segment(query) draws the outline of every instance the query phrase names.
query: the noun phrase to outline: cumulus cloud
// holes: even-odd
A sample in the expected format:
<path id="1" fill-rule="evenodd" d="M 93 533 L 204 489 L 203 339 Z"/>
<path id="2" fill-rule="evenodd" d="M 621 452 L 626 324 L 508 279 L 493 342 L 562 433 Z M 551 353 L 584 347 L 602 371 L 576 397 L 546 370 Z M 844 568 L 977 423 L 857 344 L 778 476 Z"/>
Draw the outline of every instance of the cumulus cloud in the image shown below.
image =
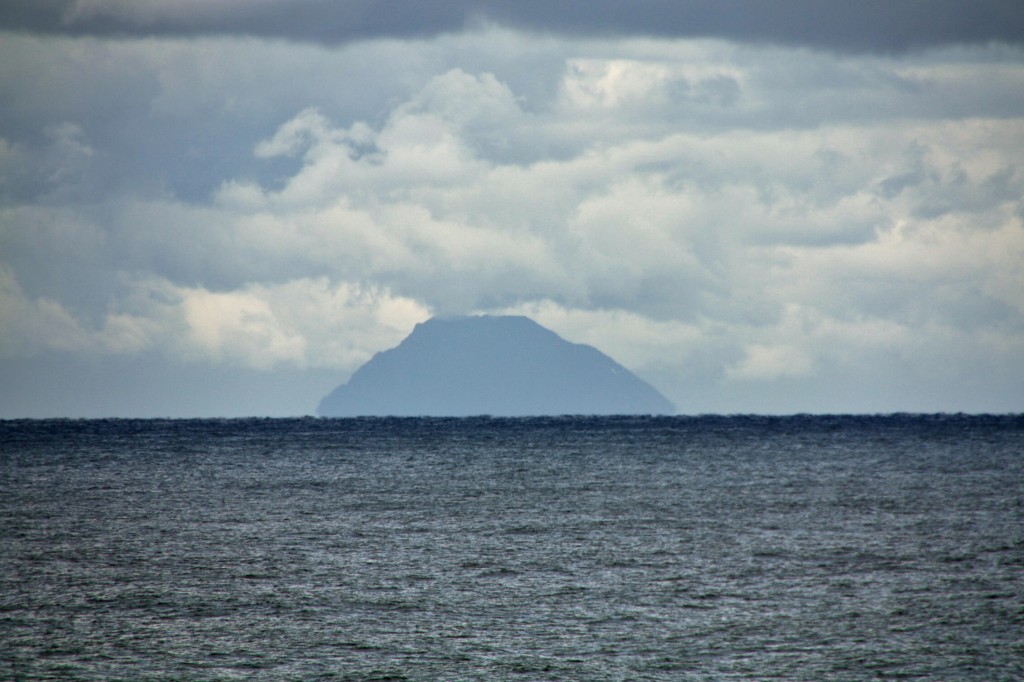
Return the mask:
<path id="1" fill-rule="evenodd" d="M 392 296 L 385 290 L 344 283 L 331 285 L 325 278 L 293 280 L 276 285 L 250 284 L 231 291 L 213 291 L 200 287 L 178 286 L 166 280 L 150 279 L 131 283 L 131 291 L 116 310 L 109 311 L 93 326 L 50 298 L 27 296 L 9 269 L 0 270 L 0 316 L 4 321 L 0 352 L 6 357 L 28 357 L 47 350 L 68 351 L 88 355 L 133 355 L 153 351 L 175 360 L 264 370 L 282 366 L 350 370 L 381 349 L 396 344 L 412 326 L 429 318 L 429 311 L 412 299 Z"/>
<path id="2" fill-rule="evenodd" d="M 722 41 L 560 39 L 483 27 L 455 37 L 332 48 L 225 39 L 80 40 L 18 36 L 0 46 L 18 65 L 18 75 L 0 83 L 13 108 L 0 112 L 0 253 L 5 355 L 14 358 L 46 350 L 85 355 L 157 356 L 175 362 L 269 372 L 287 368 L 350 371 L 432 314 L 502 312 L 527 314 L 567 337 L 605 350 L 650 380 L 685 409 L 766 409 L 773 387 L 786 387 L 788 410 L 818 408 L 826 387 L 918 383 L 920 397 L 971 375 L 998 387 L 997 403 L 950 401 L 949 405 L 1011 405 L 1024 381 L 1024 167 L 1024 57 L 1018 47 L 986 46 L 901 55 L 840 55 Z M 93 95 L 40 88 L 38 82 L 67 83 L 72 72 L 104 85 Z M 79 5 L 82 17 L 124 16 L 144 9 L 100 2 Z M 181 6 L 172 3 L 132 22 L 166 22 Z M 856 402 L 832 403 L 846 409 L 871 404 L 866 388 Z M 408 67 L 382 58 L 397 50 Z M 880 408 L 915 409 L 895 402 L 901 392 Z"/>
<path id="3" fill-rule="evenodd" d="M 315 367 L 347 370 L 365 361 L 376 351 L 394 344 L 415 324 L 429 318 L 428 311 L 411 299 L 391 296 L 387 291 L 363 288 L 345 283 L 332 285 L 324 278 L 295 280 L 272 286 L 252 284 L 233 291 L 214 292 L 194 287 L 177 287 L 165 282 L 148 284 L 158 291 L 164 302 L 150 313 L 163 318 L 172 338 L 176 339 L 176 349 L 182 356 L 207 362 L 232 364 L 259 369 L 268 369 L 282 364 L 300 367 Z M 183 325 L 184 334 L 174 335 L 170 325 Z"/>

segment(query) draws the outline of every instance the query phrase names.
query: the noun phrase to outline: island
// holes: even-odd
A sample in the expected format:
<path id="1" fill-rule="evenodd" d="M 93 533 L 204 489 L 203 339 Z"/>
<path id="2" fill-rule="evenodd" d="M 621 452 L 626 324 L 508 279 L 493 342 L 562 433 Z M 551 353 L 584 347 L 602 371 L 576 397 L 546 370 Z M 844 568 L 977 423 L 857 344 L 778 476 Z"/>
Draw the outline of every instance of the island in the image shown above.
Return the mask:
<path id="1" fill-rule="evenodd" d="M 335 389 L 319 403 L 318 414 L 332 417 L 377 416 L 512 416 L 672 414 L 676 409 L 660 392 L 593 346 L 571 343 L 525 316 L 482 316 L 437 317 L 419 324 L 397 347 L 378 353 L 351 375 L 349 381 Z"/>

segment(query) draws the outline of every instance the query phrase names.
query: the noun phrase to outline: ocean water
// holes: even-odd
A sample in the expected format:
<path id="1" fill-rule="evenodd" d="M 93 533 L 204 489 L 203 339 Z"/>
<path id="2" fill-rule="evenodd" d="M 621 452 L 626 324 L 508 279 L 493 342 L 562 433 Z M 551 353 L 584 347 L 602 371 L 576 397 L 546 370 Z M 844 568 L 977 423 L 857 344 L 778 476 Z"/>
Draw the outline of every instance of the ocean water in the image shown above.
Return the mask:
<path id="1" fill-rule="evenodd" d="M 393 419 L 0 421 L 0 680 L 320 680 L 1024 680 L 1024 416 L 894 416 L 879 417 L 714 417 L 507 419 Z"/>

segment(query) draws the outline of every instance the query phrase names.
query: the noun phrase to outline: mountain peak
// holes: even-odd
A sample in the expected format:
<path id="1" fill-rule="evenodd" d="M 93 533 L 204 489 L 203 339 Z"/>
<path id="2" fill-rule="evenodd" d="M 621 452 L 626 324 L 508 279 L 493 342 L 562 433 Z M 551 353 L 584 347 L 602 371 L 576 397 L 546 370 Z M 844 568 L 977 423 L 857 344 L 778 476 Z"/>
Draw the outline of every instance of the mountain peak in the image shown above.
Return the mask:
<path id="1" fill-rule="evenodd" d="M 318 411 L 323 416 L 529 416 L 575 414 L 661 414 L 674 412 L 674 406 L 657 391 L 606 355 L 591 346 L 570 343 L 526 316 L 486 316 L 438 317 L 419 324 L 397 347 L 378 353 L 354 373 L 347 384 L 340 386 L 321 401 Z"/>

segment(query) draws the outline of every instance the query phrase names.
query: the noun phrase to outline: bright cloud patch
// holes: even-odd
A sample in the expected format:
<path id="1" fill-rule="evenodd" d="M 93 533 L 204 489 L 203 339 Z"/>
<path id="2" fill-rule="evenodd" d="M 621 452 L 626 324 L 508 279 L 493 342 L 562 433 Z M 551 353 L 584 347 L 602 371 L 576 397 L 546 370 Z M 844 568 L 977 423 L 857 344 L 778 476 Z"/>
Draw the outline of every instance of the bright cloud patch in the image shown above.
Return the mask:
<path id="1" fill-rule="evenodd" d="M 250 285 L 231 292 L 211 292 L 204 289 L 175 287 L 164 283 L 156 285 L 159 294 L 166 302 L 158 308 L 167 323 L 184 325 L 177 350 L 186 357 L 263 369 L 268 369 L 282 364 L 300 367 L 350 368 L 366 360 L 376 351 L 394 344 L 414 325 L 428 318 L 429 312 L 411 299 L 392 296 L 385 291 L 363 288 L 348 284 L 330 285 L 325 278 L 295 280 L 276 286 Z"/>

